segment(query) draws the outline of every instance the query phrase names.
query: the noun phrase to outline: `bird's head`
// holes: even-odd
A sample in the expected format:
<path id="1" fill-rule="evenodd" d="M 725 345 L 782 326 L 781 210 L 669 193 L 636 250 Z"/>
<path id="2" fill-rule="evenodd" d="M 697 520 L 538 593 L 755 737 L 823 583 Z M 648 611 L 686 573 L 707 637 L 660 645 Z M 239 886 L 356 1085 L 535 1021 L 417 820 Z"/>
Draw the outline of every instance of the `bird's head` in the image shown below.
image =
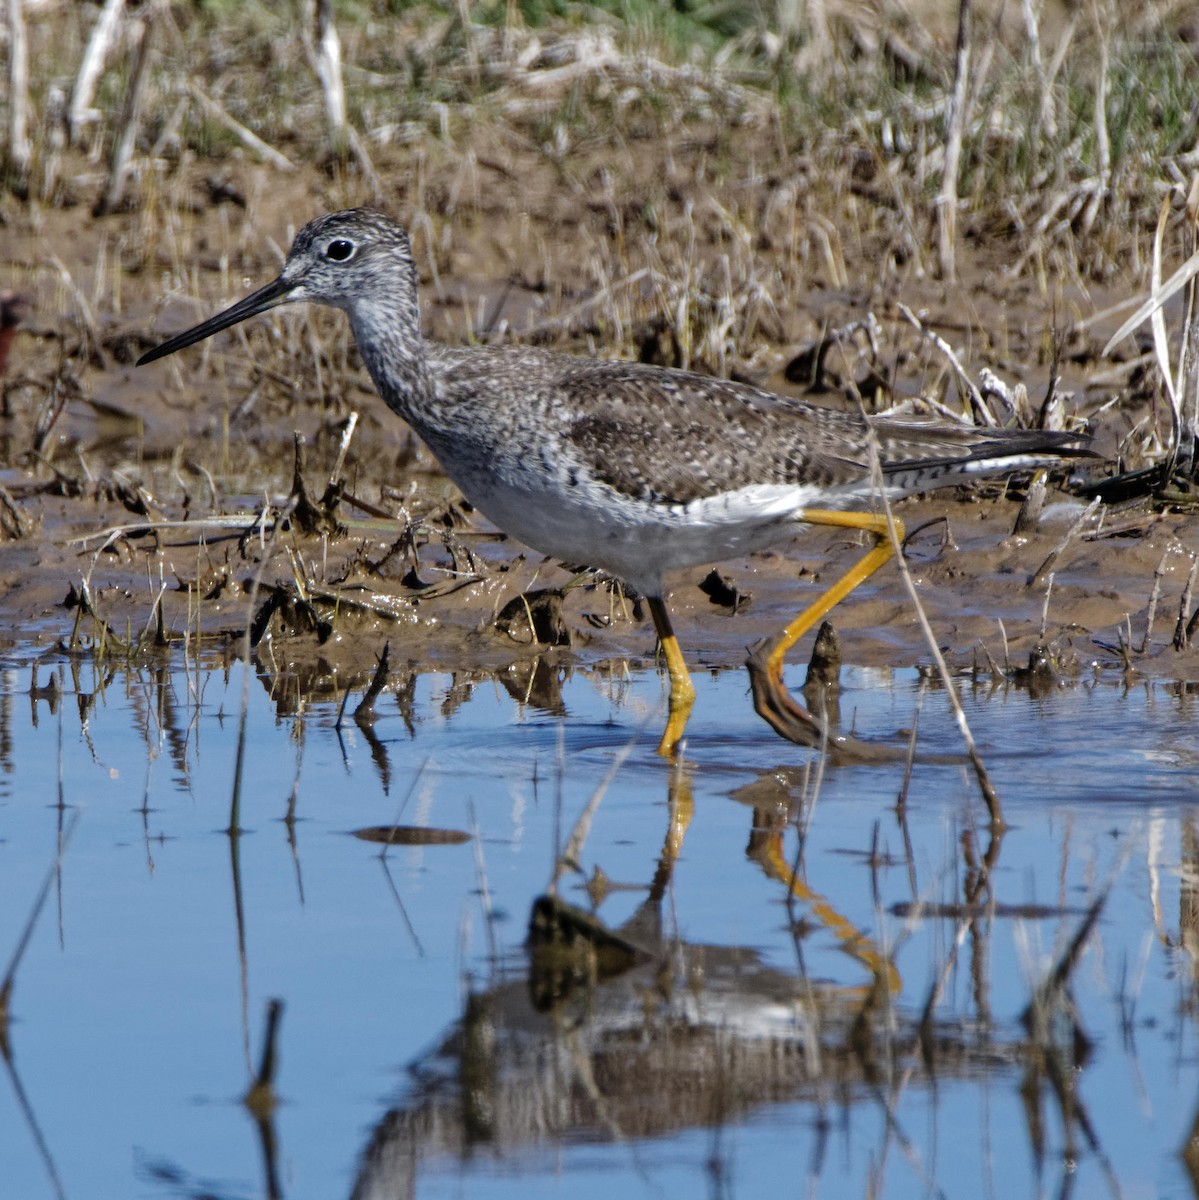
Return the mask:
<path id="1" fill-rule="evenodd" d="M 281 305 L 303 301 L 319 303 L 350 311 L 365 300 L 394 294 L 398 283 L 405 302 L 415 305 L 416 274 L 406 231 L 385 215 L 373 209 L 352 209 L 329 214 L 310 221 L 297 235 L 278 278 L 217 315 L 154 348 L 137 360 L 140 366 L 185 348 L 237 323 Z"/>

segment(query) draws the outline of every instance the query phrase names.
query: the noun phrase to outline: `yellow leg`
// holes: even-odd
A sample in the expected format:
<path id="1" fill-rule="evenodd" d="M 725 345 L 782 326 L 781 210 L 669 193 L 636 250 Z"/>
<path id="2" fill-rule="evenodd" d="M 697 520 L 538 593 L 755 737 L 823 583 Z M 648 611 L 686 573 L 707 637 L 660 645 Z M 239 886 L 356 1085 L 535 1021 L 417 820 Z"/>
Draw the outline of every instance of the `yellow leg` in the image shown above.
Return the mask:
<path id="1" fill-rule="evenodd" d="M 810 509 L 802 512 L 801 517 L 806 523 L 864 530 L 876 536 L 876 544 L 848 571 L 787 625 L 781 634 L 754 650 L 749 662 L 755 710 L 783 736 L 808 746 L 819 739 L 818 726 L 812 717 L 792 701 L 781 684 L 785 655 L 813 626 L 894 555 L 885 515 Z M 902 523 L 895 520 L 896 539 L 901 542 L 904 535 Z"/>
<path id="2" fill-rule="evenodd" d="M 658 753 L 671 758 L 675 753 L 694 703 L 695 691 L 663 600 L 656 597 L 648 597 L 647 601 L 667 666 L 670 682 L 668 722 L 658 747 Z"/>

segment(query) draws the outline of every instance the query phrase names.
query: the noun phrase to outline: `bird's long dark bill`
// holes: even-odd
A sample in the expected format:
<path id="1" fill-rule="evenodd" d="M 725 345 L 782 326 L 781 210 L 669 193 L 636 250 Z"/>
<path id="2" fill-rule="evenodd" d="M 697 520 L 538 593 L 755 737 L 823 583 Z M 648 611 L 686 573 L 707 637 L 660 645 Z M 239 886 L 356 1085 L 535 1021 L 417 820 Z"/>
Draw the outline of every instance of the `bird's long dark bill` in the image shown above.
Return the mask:
<path id="1" fill-rule="evenodd" d="M 138 367 L 152 362 L 198 342 L 241 321 L 264 312 L 285 302 L 295 285 L 280 277 L 222 312 L 187 331 L 165 342 L 143 355 L 137 362 Z"/>

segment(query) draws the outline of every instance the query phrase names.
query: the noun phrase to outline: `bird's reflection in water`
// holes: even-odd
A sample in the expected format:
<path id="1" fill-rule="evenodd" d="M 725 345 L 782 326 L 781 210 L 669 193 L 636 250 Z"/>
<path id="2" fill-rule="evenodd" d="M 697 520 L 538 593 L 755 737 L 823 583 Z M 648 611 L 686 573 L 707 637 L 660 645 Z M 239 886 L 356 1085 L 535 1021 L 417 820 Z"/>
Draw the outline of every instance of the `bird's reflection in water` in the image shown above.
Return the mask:
<path id="1" fill-rule="evenodd" d="M 822 898 L 809 890 L 782 848 L 787 819 L 776 801 L 785 784 L 774 771 L 760 783 L 772 798 L 753 810 L 748 856 L 808 905 L 809 917 L 830 929 L 864 968 L 861 980 L 845 986 L 814 981 L 764 963 L 755 950 L 741 946 L 692 943 L 666 932 L 662 908 L 694 809 L 688 769 L 677 766 L 669 771 L 668 827 L 645 899 L 629 919 L 615 928 L 550 892 L 534 901 L 528 930 L 526 967 L 498 983 L 467 995 L 461 1017 L 433 1052 L 410 1066 L 411 1087 L 404 1103 L 380 1121 L 361 1161 L 354 1197 L 412 1195 L 419 1164 L 485 1152 L 506 1158 L 550 1145 L 663 1136 L 683 1129 L 725 1125 L 764 1105 L 827 1095 L 830 1082 L 842 1088 L 867 1081 L 878 1072 L 874 1055 L 890 1055 L 897 1041 L 862 1054 L 861 1023 L 881 1029 L 879 997 L 893 998 L 901 982 L 884 954 Z"/>

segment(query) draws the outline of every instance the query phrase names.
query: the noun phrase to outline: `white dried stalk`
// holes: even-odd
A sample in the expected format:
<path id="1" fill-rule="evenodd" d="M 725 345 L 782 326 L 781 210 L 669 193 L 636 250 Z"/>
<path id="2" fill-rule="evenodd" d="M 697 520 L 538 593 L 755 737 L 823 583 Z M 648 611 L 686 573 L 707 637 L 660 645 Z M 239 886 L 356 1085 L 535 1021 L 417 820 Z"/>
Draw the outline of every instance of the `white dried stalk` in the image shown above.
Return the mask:
<path id="1" fill-rule="evenodd" d="M 1160 288 L 1154 287 L 1150 295 L 1137 310 L 1112 336 L 1102 350 L 1104 356 L 1108 355 L 1117 343 L 1132 332 L 1179 291 L 1194 277 L 1199 274 L 1199 251 L 1189 257 Z"/>
<path id="2" fill-rule="evenodd" d="M 972 409 L 981 423 L 988 427 L 995 427 L 997 423 L 996 419 L 985 402 L 976 384 L 971 380 L 953 349 L 946 340 L 926 325 L 907 305 L 900 303 L 898 307 L 901 315 L 941 352 L 953 369 L 959 388 L 969 399 Z"/>
<path id="3" fill-rule="evenodd" d="M 333 20 L 331 0 L 315 0 L 315 14 L 316 43 L 314 55 L 314 67 L 322 88 L 326 113 L 331 139 L 336 149 L 340 150 L 347 140 L 345 95 L 342 73 L 340 40 Z"/>
<path id="4" fill-rule="evenodd" d="M 1080 228 L 1084 234 L 1090 231 L 1110 184 L 1111 164 L 1110 141 L 1106 116 L 1106 103 L 1108 91 L 1109 53 L 1108 31 L 1102 28 L 1097 7 L 1095 13 L 1095 22 L 1100 54 L 1099 75 L 1096 86 L 1094 121 L 1097 171 L 1096 176 L 1097 186 L 1091 196 L 1082 217 Z"/>
<path id="5" fill-rule="evenodd" d="M 1177 447 L 1181 430 L 1181 410 L 1170 359 L 1169 344 L 1163 309 L 1159 307 L 1152 312 L 1150 319 L 1155 357 L 1171 406 L 1173 428 L 1172 433 L 1173 444 Z M 1164 236 L 1170 209 L 1170 198 L 1168 194 L 1161 208 L 1154 238 L 1151 268 L 1151 290 L 1158 293 L 1161 289 Z"/>
<path id="6" fill-rule="evenodd" d="M 1039 23 L 1041 14 L 1041 5 L 1038 0 L 1021 0 L 1022 15 L 1028 42 L 1029 53 L 1042 87 L 1042 123 L 1045 119 L 1045 97 L 1047 90 L 1045 86 L 1045 70 L 1041 52 Z"/>
<path id="7" fill-rule="evenodd" d="M 22 10 L 22 0 L 8 0 L 9 29 L 9 162 L 23 183 L 28 178 L 33 149 L 28 134 L 29 95 L 28 54 L 27 39 Z"/>
<path id="8" fill-rule="evenodd" d="M 1177 452 L 1187 472 L 1194 475 L 1196 446 L 1199 441 L 1199 300 L 1193 280 L 1186 290 L 1186 304 L 1177 375 L 1178 407 L 1180 434 L 1178 441 Z M 1192 236 L 1199 230 L 1199 176 L 1195 176 L 1184 208 L 1190 225 Z"/>
<path id="9" fill-rule="evenodd" d="M 947 117 L 946 146 L 941 189 L 936 200 L 939 244 L 939 259 L 942 278 L 951 283 L 956 277 L 956 212 L 958 200 L 958 176 L 966 115 L 971 49 L 969 30 L 970 0 L 959 0 L 959 22 L 955 61 L 955 77 Z"/>
<path id="10" fill-rule="evenodd" d="M 134 40 L 132 52 L 133 61 L 129 86 L 122 114 L 119 134 L 115 142 L 105 194 L 97 210 L 101 213 L 114 211 L 122 201 L 141 119 L 145 86 L 148 76 L 153 25 L 156 13 L 152 9 L 145 20 L 136 22 L 131 31 Z"/>
<path id="11" fill-rule="evenodd" d="M 84 126 L 97 120 L 99 113 L 91 107 L 100 75 L 119 34 L 120 21 L 126 0 L 106 0 L 88 43 L 72 93 L 68 114 L 68 130 L 71 143 L 77 144 Z"/>
<path id="12" fill-rule="evenodd" d="M 1199 272 L 1199 252 L 1193 253 L 1163 285 L 1161 278 L 1164 237 L 1172 199 L 1167 195 L 1160 212 L 1153 248 L 1150 296 L 1116 332 L 1103 349 L 1103 355 L 1109 354 L 1114 346 L 1147 319 L 1151 322 L 1155 360 L 1171 405 L 1173 441 L 1173 452 L 1187 460 L 1193 457 L 1199 426 L 1199 362 L 1196 358 L 1196 328 L 1199 324 L 1195 311 L 1193 279 Z M 1177 369 L 1172 365 L 1163 308 L 1167 300 L 1185 288 L 1187 292 L 1182 343 Z M 1199 206 L 1199 181 L 1195 181 L 1187 206 L 1187 216 L 1194 224 Z M 1191 470 L 1191 463 L 1184 461 L 1185 468 Z"/>
<path id="13" fill-rule="evenodd" d="M 312 0 L 311 25 L 315 30 L 315 46 L 306 26 L 302 38 L 309 59 L 321 85 L 331 145 L 338 156 L 349 148 L 377 199 L 382 195 L 382 188 L 367 151 L 347 119 L 340 41 L 333 18 L 333 0 Z"/>

